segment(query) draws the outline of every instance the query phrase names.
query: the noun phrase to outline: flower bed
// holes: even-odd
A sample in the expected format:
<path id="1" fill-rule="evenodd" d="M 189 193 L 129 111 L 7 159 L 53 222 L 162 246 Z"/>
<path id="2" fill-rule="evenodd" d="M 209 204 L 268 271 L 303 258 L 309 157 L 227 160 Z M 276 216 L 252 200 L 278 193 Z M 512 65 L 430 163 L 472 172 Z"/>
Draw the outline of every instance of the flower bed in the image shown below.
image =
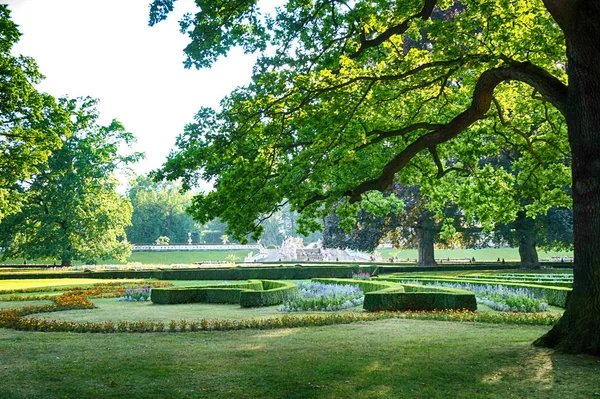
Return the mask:
<path id="1" fill-rule="evenodd" d="M 60 332 L 93 333 L 150 333 L 210 331 L 224 331 L 246 329 L 267 329 L 309 327 L 391 319 L 408 319 L 462 322 L 480 322 L 502 324 L 553 325 L 559 320 L 560 316 L 548 313 L 527 314 L 523 313 L 479 313 L 463 310 L 459 311 L 445 310 L 446 311 L 392 312 L 380 312 L 316 315 L 283 315 L 278 317 L 260 318 L 251 318 L 243 320 L 204 319 L 193 321 L 185 319 L 177 321 L 173 320 L 167 324 L 160 322 L 129 322 L 125 321 L 92 323 L 88 322 L 71 322 L 30 318 L 21 318 L 13 314 L 9 315 L 0 312 L 0 326 L 27 331 Z"/>
<path id="2" fill-rule="evenodd" d="M 543 298 L 547 304 L 564 308 L 566 304 L 567 296 L 571 289 L 566 287 L 548 286 L 539 285 L 514 282 L 507 282 L 491 281 L 472 279 L 468 279 L 448 278 L 444 276 L 436 277 L 432 276 L 426 277 L 414 277 L 410 278 L 406 277 L 385 277 L 380 279 L 387 281 L 392 281 L 400 283 L 406 283 L 421 284 L 427 286 L 438 283 L 443 284 L 448 284 L 452 287 L 455 284 L 474 286 L 488 286 L 495 287 L 502 286 L 509 289 L 525 289 L 532 293 L 535 298 Z"/>
<path id="3" fill-rule="evenodd" d="M 295 295 L 285 298 L 283 303 L 278 310 L 285 312 L 310 311 L 336 311 L 362 305 L 364 300 L 364 294 L 360 286 L 354 285 L 328 284 L 313 281 L 309 283 L 298 283 L 298 290 Z"/>

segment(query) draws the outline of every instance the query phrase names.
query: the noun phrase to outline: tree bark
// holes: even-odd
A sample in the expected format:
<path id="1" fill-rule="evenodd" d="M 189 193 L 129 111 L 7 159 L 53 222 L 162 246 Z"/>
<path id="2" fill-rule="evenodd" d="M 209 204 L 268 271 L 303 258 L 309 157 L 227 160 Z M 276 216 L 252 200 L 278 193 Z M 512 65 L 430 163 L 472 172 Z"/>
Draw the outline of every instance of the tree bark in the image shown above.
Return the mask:
<path id="1" fill-rule="evenodd" d="M 72 264 L 72 259 L 67 259 L 63 258 L 62 260 L 61 258 L 61 266 L 71 266 Z"/>
<path id="2" fill-rule="evenodd" d="M 417 266 L 433 266 L 437 265 L 435 261 L 434 254 L 435 235 L 436 233 L 434 223 L 430 214 L 427 211 L 426 214 L 420 221 L 416 229 L 418 237 L 418 259 Z"/>
<path id="3" fill-rule="evenodd" d="M 567 48 L 569 85 L 567 116 L 567 123 L 572 154 L 573 211 L 574 231 L 574 282 L 563 317 L 547 334 L 537 340 L 535 344 L 573 353 L 586 353 L 600 356 L 600 95 L 600 23 L 600 2 L 596 0 L 582 0 L 562 3 L 576 15 L 573 23 L 565 22 L 561 24 L 565 33 Z"/>
<path id="4" fill-rule="evenodd" d="M 520 258 L 520 268 L 525 269 L 537 269 L 541 268 L 536 247 L 536 238 L 535 221 L 531 218 L 526 216 L 525 211 L 520 211 L 517 216 L 517 220 L 515 222 L 515 226 L 518 239 L 518 247 Z"/>

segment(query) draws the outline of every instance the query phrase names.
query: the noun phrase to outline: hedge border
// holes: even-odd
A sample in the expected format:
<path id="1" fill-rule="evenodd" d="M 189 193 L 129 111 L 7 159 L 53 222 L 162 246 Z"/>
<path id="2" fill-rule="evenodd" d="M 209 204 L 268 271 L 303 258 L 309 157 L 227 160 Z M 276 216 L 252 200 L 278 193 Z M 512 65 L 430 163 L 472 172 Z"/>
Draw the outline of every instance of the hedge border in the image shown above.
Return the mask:
<path id="1" fill-rule="evenodd" d="M 378 311 L 433 310 L 455 310 L 466 309 L 472 311 L 478 310 L 475 295 L 471 292 L 464 290 L 439 287 L 425 287 L 417 285 L 395 283 L 391 284 L 384 284 L 385 280 L 368 281 L 364 280 L 336 279 L 313 279 L 315 282 L 358 285 L 365 291 L 364 309 L 371 312 Z"/>
<path id="2" fill-rule="evenodd" d="M 29 272 L 17 273 L 0 273 L 0 280 L 11 279 L 39 279 L 62 278 L 82 278 L 115 279 L 123 278 L 132 279 L 143 279 L 154 278 L 160 280 L 237 280 L 260 279 L 272 280 L 295 279 L 308 279 L 316 277 L 333 278 L 350 278 L 353 272 L 368 272 L 372 275 L 376 274 L 378 267 L 357 265 L 347 266 L 305 266 L 297 265 L 292 267 L 287 266 L 275 267 L 246 267 L 212 268 L 167 269 L 143 270 L 139 271 L 131 270 L 123 270 L 68 272 L 43 272 L 33 273 Z"/>
<path id="3" fill-rule="evenodd" d="M 499 285 L 518 288 L 525 288 L 529 289 L 535 293 L 544 296 L 548 301 L 549 305 L 565 308 L 569 293 L 573 289 L 565 287 L 558 287 L 537 285 L 533 284 L 513 283 L 500 283 L 496 281 L 490 281 L 462 279 L 435 278 L 431 277 L 422 278 L 401 278 L 397 277 L 393 278 L 379 277 L 381 280 L 396 282 L 402 284 L 402 281 L 434 282 L 447 283 L 466 283 L 474 285 Z"/>
<path id="4" fill-rule="evenodd" d="M 179 287 L 159 288 L 151 290 L 151 299 L 153 303 L 158 304 L 205 303 L 222 303 L 239 304 L 243 307 L 253 307 L 268 306 L 282 303 L 284 296 L 293 294 L 298 288 L 295 284 L 286 282 L 267 280 L 249 280 L 245 283 L 225 284 L 191 287 Z"/>

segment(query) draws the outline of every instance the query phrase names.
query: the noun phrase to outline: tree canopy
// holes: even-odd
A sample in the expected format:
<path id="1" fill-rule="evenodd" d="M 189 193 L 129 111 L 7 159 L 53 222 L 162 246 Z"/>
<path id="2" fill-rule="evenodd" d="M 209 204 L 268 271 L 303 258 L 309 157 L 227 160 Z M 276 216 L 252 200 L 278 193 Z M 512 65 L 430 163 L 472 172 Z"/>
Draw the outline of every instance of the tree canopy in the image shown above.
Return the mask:
<path id="1" fill-rule="evenodd" d="M 97 121 L 98 115 L 95 109 L 95 100 L 86 98 L 74 100 L 61 100 L 60 106 L 70 117 L 63 123 L 60 138 L 63 144 L 49 156 L 47 161 L 31 179 L 22 183 L 20 189 L 24 198 L 20 211 L 5 218 L 0 224 L 0 244 L 4 249 L 3 257 L 24 257 L 30 259 L 60 259 L 62 265 L 69 265 L 74 259 L 92 263 L 100 259 L 114 259 L 123 260 L 130 254 L 130 246 L 125 239 L 125 227 L 131 223 L 132 206 L 129 200 L 122 199 L 115 190 L 118 183 L 113 173 L 118 167 L 138 159 L 141 154 L 120 155 L 121 146 L 130 144 L 135 138 L 115 119 L 107 126 L 98 126 Z"/>
<path id="2" fill-rule="evenodd" d="M 259 220 L 287 201 L 293 208 L 311 216 L 323 216 L 343 197 L 351 204 L 373 190 L 384 191 L 397 179 L 409 177 L 427 155 L 440 176 L 463 168 L 455 154 L 471 142 L 473 155 L 500 136 L 495 130 L 505 116 L 525 121 L 531 107 L 545 109 L 548 124 L 567 127 L 572 163 L 574 218 L 575 277 L 574 290 L 562 320 L 538 343 L 567 350 L 600 353 L 600 326 L 600 267 L 597 262 L 600 224 L 600 92 L 600 0 L 488 1 L 411 0 L 387 1 L 289 0 L 272 15 L 262 15 L 257 1 L 198 0 L 199 13 L 183 17 L 180 28 L 190 36 L 185 66 L 207 67 L 236 45 L 250 52 L 261 51 L 251 83 L 232 92 L 221 102 L 222 110 L 200 109 L 194 122 L 185 128 L 159 177 L 182 178 L 189 187 L 199 178 L 216 181 L 212 192 L 195 196 L 191 213 L 201 221 L 220 215 L 237 237 L 249 231 L 260 232 Z M 155 0 L 151 7 L 150 24 L 163 20 L 173 7 L 174 0 Z M 563 137 L 557 130 L 542 128 L 532 132 L 537 138 L 528 151 L 534 155 L 538 144 L 552 142 L 543 137 Z M 487 168 L 487 177 L 499 191 L 506 187 L 508 175 Z M 519 132 L 506 130 L 514 139 Z"/>
<path id="3" fill-rule="evenodd" d="M 57 119 L 60 112 L 53 97 L 37 91 L 35 87 L 43 78 L 34 60 L 29 57 L 12 55 L 13 46 L 18 42 L 21 35 L 16 24 L 10 19 L 10 11 L 7 5 L 0 3 L 0 221 L 8 214 L 18 211 L 22 199 L 18 186 L 19 182 L 38 172 L 38 166 L 47 159 L 51 151 L 61 145 L 56 128 L 50 121 Z"/>

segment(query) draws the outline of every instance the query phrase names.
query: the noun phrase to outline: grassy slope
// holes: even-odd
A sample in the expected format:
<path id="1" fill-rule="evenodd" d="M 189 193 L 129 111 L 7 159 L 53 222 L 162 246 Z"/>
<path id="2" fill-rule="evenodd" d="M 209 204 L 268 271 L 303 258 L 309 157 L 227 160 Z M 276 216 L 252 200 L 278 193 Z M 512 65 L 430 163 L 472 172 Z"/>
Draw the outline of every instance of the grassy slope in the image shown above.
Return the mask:
<path id="1" fill-rule="evenodd" d="M 546 331 L 547 327 L 530 327 L 406 320 L 390 320 L 373 323 L 279 330 L 176 334 L 121 334 L 113 335 L 91 334 L 31 333 L 0 330 L 0 398 L 112 397 L 117 398 L 147 397 L 266 398 L 449 398 L 497 398 L 516 397 L 539 398 L 576 398 L 593 397 L 600 389 L 598 378 L 600 366 L 596 358 L 581 356 L 566 356 L 531 347 L 530 342 Z"/>

